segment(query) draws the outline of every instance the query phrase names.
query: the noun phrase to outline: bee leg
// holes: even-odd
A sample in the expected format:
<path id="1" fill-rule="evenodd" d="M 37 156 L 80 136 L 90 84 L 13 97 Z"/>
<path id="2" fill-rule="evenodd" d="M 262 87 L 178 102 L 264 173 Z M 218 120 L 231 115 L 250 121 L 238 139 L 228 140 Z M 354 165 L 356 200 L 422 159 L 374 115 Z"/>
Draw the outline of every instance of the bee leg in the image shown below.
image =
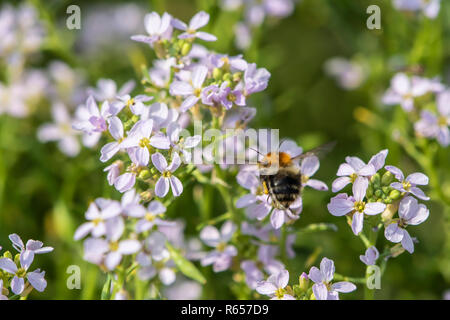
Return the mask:
<path id="1" fill-rule="evenodd" d="M 285 209 L 291 214 L 288 214 L 288 215 L 291 219 L 296 220 L 299 218 L 299 215 L 295 214 L 294 213 L 290 208 Z"/>

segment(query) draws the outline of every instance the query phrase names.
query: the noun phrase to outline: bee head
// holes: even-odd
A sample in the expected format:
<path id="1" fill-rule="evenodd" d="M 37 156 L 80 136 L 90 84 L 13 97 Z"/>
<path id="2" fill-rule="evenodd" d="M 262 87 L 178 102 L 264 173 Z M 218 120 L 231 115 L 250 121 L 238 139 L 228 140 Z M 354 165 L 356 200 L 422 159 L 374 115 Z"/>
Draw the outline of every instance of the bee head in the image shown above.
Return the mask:
<path id="1" fill-rule="evenodd" d="M 291 165 L 292 163 L 292 159 L 290 155 L 284 152 L 269 152 L 264 157 L 258 164 L 260 169 L 261 169 L 268 172 L 267 173 L 274 171 L 277 172 L 279 168 L 287 167 Z"/>

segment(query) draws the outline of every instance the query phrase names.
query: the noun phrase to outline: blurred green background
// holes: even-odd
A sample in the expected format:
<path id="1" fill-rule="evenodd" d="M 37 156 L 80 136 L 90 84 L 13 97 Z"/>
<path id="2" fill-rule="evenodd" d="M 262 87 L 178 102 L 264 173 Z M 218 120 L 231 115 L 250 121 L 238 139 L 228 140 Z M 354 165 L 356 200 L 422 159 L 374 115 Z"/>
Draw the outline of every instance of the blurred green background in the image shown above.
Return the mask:
<path id="1" fill-rule="evenodd" d="M 387 163 L 400 167 L 406 173 L 424 170 L 392 138 L 393 130 L 405 124 L 398 107 L 383 107 L 379 99 L 389 85 L 390 79 L 400 66 L 422 65 L 425 77 L 441 76 L 446 84 L 450 78 L 450 1 L 443 1 L 440 16 L 434 21 L 392 9 L 391 1 L 361 0 L 301 0 L 292 15 L 280 20 L 269 19 L 254 34 L 252 46 L 243 52 L 245 59 L 269 70 L 272 75 L 267 90 L 254 96 L 249 104 L 257 108 L 257 115 L 250 125 L 256 128 L 279 128 L 281 137 L 293 138 L 306 149 L 331 140 L 337 140 L 337 146 L 322 162 L 317 178 L 331 185 L 339 165 L 347 155 L 354 155 L 368 161 L 372 155 L 384 148 L 389 148 Z M 0 245 L 11 250 L 7 234 L 18 233 L 25 239 L 38 239 L 56 248 L 53 253 L 37 257 L 34 264 L 47 271 L 48 287 L 43 294 L 32 293 L 31 299 L 98 299 L 106 276 L 98 271 L 97 267 L 82 261 L 82 242 L 73 242 L 74 229 L 84 221 L 84 213 L 90 201 L 101 196 L 119 198 L 119 194 L 107 185 L 102 163 L 97 160 L 98 152 L 85 149 L 75 158 L 69 159 L 60 152 L 54 143 L 42 144 L 36 139 L 36 127 L 49 119 L 49 108 L 44 106 L 32 117 L 23 120 L 0 116 Z M 186 22 L 201 8 L 211 14 L 210 24 L 205 29 L 218 37 L 218 41 L 207 46 L 220 52 L 232 55 L 241 53 L 234 46 L 234 36 L 231 25 L 242 18 L 239 13 L 222 11 L 216 1 L 201 0 L 195 1 L 168 0 L 150 1 L 36 1 L 29 1 L 37 6 L 50 31 L 50 39 L 43 49 L 37 67 L 43 67 L 53 60 L 62 60 L 81 71 L 91 86 L 100 78 L 110 78 L 121 84 L 133 78 L 139 81 L 141 64 L 151 65 L 154 54 L 144 46 L 125 38 L 93 47 L 97 40 L 82 44 L 82 35 L 95 34 L 94 30 L 86 30 L 85 19 L 88 14 L 107 12 L 107 8 L 133 3 L 144 9 L 142 13 L 155 10 L 161 13 L 165 11 Z M 441 299 L 444 291 L 450 288 L 450 227 L 448 207 L 431 193 L 430 218 L 421 225 L 407 230 L 420 240 L 413 255 L 405 253 L 389 262 L 382 280 L 382 288 L 375 293 L 376 299 Z M 335 223 L 340 231 L 300 234 L 295 245 L 297 256 L 289 266 L 292 282 L 301 272 L 309 270 L 308 258 L 317 253 L 316 266 L 323 255 L 335 261 L 338 273 L 353 276 L 364 276 L 364 267 L 358 258 L 364 251 L 363 245 L 351 232 L 344 219 L 333 217 L 325 207 L 333 193 L 309 190 L 304 193 L 304 207 L 301 219 L 294 225 L 299 228 L 315 222 Z M 183 217 L 194 226 L 200 221 L 201 212 L 206 210 L 211 217 L 221 212 L 222 202 L 215 190 L 204 189 L 204 202 L 192 201 L 193 188 L 189 188 L 169 209 L 168 218 Z M 341 89 L 333 78 L 324 73 L 324 63 L 336 55 L 362 62 L 368 70 L 368 77 L 359 88 L 349 91 Z M 206 284 L 203 298 L 214 299 L 235 298 L 230 285 L 231 272 L 213 274 L 210 268 L 202 268 L 204 274 L 215 282 Z M 450 152 L 442 147 L 435 155 L 435 169 L 446 198 L 450 197 Z M 75 3 L 81 7 L 82 30 L 65 29 L 66 7 Z M 80 265 L 82 272 L 82 290 L 68 290 L 66 286 L 66 268 L 71 264 Z M 375 3 L 381 7 L 382 30 L 366 29 L 366 7 Z M 344 298 L 363 298 L 363 292 L 361 288 Z M 196 235 L 196 229 L 191 226 L 186 233 Z M 119 17 L 114 23 L 128 23 Z M 143 21 L 137 21 L 139 28 L 143 28 Z"/>

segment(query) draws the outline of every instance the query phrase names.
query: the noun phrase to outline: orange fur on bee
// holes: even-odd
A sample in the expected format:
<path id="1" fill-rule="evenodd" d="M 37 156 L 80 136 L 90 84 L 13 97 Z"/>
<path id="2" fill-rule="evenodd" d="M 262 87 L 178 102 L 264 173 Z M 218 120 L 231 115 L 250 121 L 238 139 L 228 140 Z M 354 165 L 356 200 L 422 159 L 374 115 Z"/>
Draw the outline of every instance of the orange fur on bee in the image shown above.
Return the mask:
<path id="1" fill-rule="evenodd" d="M 284 152 L 274 153 L 269 152 L 265 157 L 265 162 L 270 166 L 274 164 L 278 163 L 280 167 L 286 167 L 291 165 L 292 163 L 292 159 L 290 155 Z"/>

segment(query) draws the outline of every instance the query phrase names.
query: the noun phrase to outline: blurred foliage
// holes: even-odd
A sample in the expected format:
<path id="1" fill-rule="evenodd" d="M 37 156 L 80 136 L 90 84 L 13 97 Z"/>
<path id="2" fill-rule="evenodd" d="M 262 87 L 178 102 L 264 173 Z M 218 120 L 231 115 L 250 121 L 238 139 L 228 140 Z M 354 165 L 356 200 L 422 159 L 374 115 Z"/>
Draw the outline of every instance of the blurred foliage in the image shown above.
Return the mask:
<path id="1" fill-rule="evenodd" d="M 257 107 L 258 113 L 251 125 L 257 128 L 280 128 L 280 136 L 293 138 L 306 149 L 327 141 L 336 140 L 338 147 L 323 160 L 317 177 L 330 185 L 340 164 L 348 154 L 358 156 L 366 161 L 380 149 L 389 148 L 387 163 L 401 167 L 406 173 L 423 170 L 392 138 L 392 132 L 401 120 L 394 107 L 386 108 L 381 105 L 380 96 L 389 85 L 390 78 L 400 67 L 417 64 L 424 66 L 424 76 L 440 76 L 447 84 L 450 77 L 450 1 L 443 1 L 439 18 L 431 20 L 393 10 L 390 1 L 362 0 L 301 0 L 291 16 L 279 21 L 268 20 L 255 34 L 252 45 L 244 54 L 245 59 L 269 70 L 272 74 L 268 89 L 251 101 L 251 105 Z M 0 116 L 0 244 L 9 249 L 8 234 L 15 232 L 26 238 L 38 239 L 56 248 L 54 252 L 39 258 L 39 264 L 47 273 L 48 289 L 41 295 L 32 294 L 30 298 L 71 299 L 98 299 L 107 276 L 98 272 L 97 267 L 82 261 L 82 243 L 73 241 L 74 230 L 84 219 L 84 213 L 90 201 L 101 196 L 118 198 L 119 194 L 107 185 L 103 167 L 96 152 L 84 149 L 75 159 L 69 159 L 60 153 L 55 144 L 40 144 L 36 137 L 36 127 L 49 118 L 48 106 L 42 106 L 36 117 L 23 120 Z M 411 232 L 420 239 L 414 254 L 405 253 L 390 262 L 382 281 L 382 289 L 374 293 L 377 299 L 440 299 L 444 291 L 450 287 L 449 207 L 435 197 L 430 202 L 430 218 Z M 83 71 L 91 86 L 100 78 L 110 78 L 121 84 L 131 78 L 139 80 L 141 63 L 149 65 L 154 54 L 144 46 L 131 41 L 117 42 L 93 54 L 84 54 L 83 48 L 77 47 L 77 39 L 82 31 L 65 29 L 66 7 L 74 1 L 46 0 L 32 0 L 50 29 L 50 39 L 41 53 L 43 65 L 58 58 Z M 308 192 L 304 192 L 304 210 L 295 226 L 301 228 L 311 223 L 327 222 L 338 225 L 338 232 L 300 233 L 296 243 L 297 257 L 290 262 L 291 280 L 325 256 L 335 260 L 338 273 L 360 277 L 365 270 L 359 259 L 365 248 L 350 231 L 344 220 L 330 215 L 325 207 L 333 193 Z M 238 55 L 239 51 L 233 47 L 233 33 L 231 25 L 239 19 L 236 13 L 222 11 L 215 1 L 157 0 L 153 1 L 133 1 L 149 10 L 166 11 L 185 21 L 202 8 L 212 15 L 206 31 L 215 33 L 219 40 L 210 46 L 220 52 Z M 223 212 L 223 205 L 215 189 L 189 187 L 170 209 L 168 218 L 180 217 L 180 211 L 190 221 L 189 226 L 194 226 L 206 217 L 211 218 Z M 367 64 L 370 74 L 361 87 L 353 91 L 342 90 L 323 70 L 324 61 L 335 56 L 354 58 Z M 231 272 L 213 274 L 210 268 L 201 268 L 208 280 L 202 296 L 211 299 L 233 298 L 230 283 Z M 450 193 L 449 151 L 442 148 L 436 155 L 436 161 L 442 164 L 437 173 L 447 198 Z M 82 268 L 82 290 L 68 290 L 66 286 L 66 268 L 74 263 Z M 366 29 L 366 8 L 372 4 L 379 4 L 382 14 L 382 30 Z M 81 8 L 82 18 L 87 12 L 126 2 L 86 0 L 76 2 Z M 378 121 L 367 121 L 358 111 L 365 110 Z M 363 298 L 361 288 L 345 298 Z M 197 231 L 193 228 L 186 231 L 193 236 Z M 201 201 L 194 194 L 202 192 Z"/>

